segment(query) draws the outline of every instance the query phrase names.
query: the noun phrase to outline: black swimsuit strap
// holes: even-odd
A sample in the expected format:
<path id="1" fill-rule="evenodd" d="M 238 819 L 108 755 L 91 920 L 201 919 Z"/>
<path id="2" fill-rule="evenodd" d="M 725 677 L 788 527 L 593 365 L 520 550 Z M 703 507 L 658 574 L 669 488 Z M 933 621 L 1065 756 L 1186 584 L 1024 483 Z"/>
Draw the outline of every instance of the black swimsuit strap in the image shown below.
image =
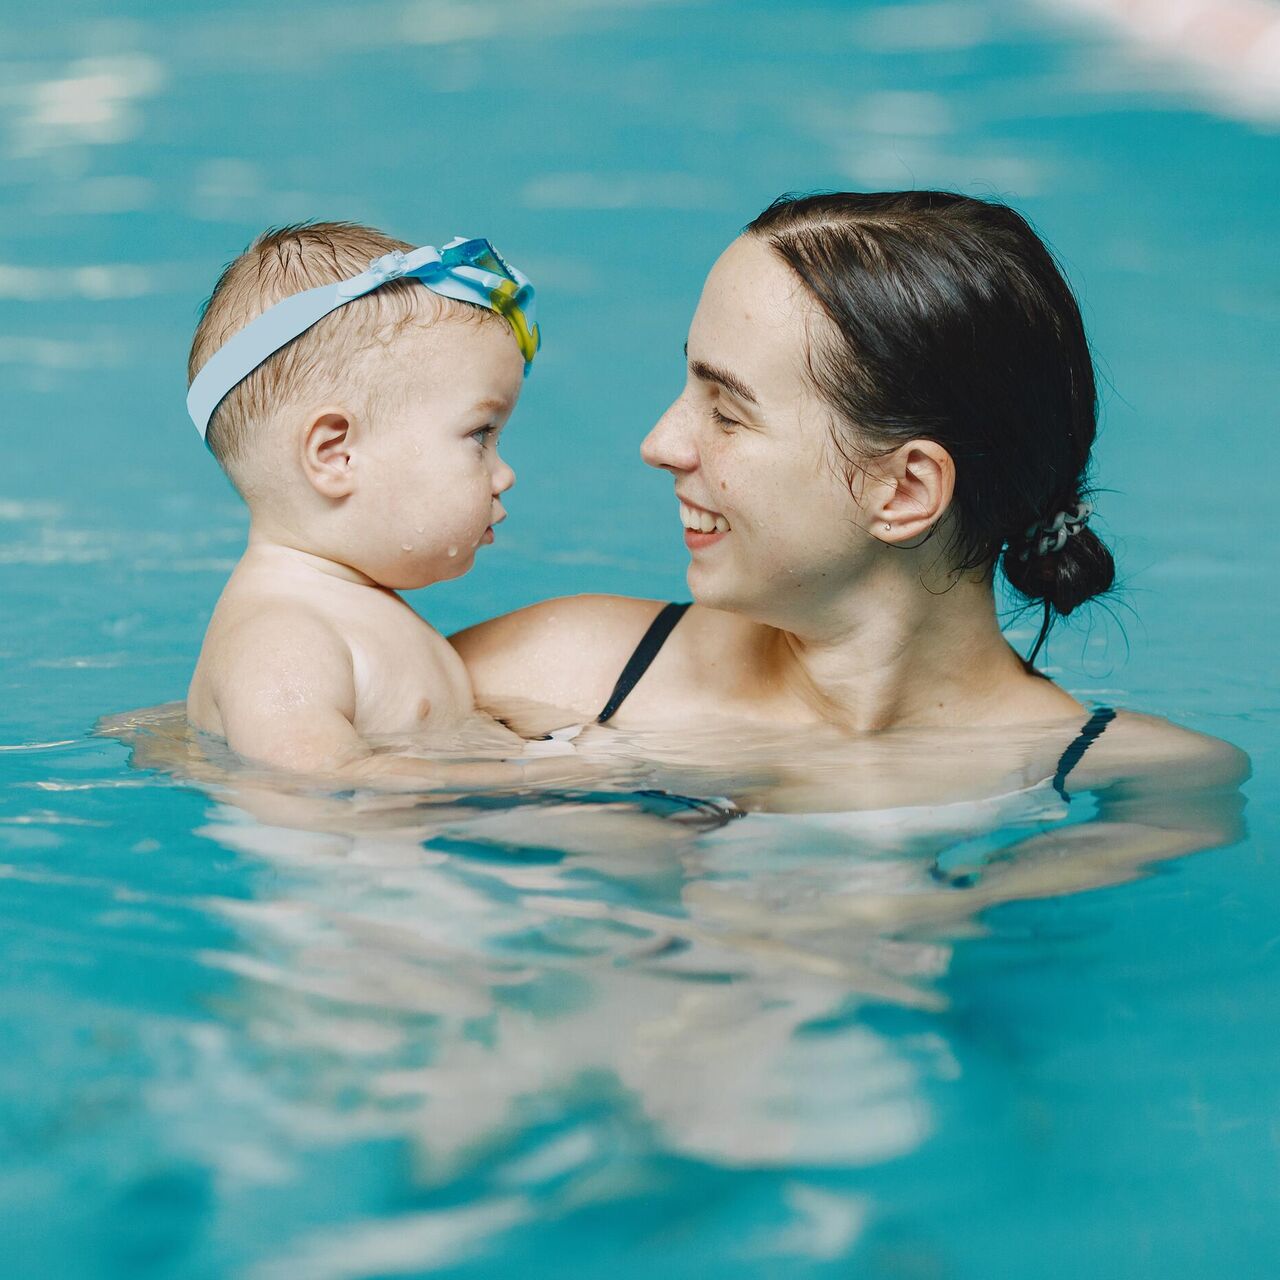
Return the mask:
<path id="1" fill-rule="evenodd" d="M 1082 730 L 1063 753 L 1059 760 L 1053 780 L 1053 787 L 1065 801 L 1070 799 L 1065 787 L 1067 777 L 1079 762 L 1093 742 L 1103 733 L 1107 726 L 1116 716 L 1116 712 L 1108 707 L 1100 707 L 1095 710 Z"/>
<path id="2" fill-rule="evenodd" d="M 668 603 L 656 616 L 626 664 L 605 706 L 598 716 L 596 722 L 602 724 L 611 719 L 645 673 L 655 658 L 673 629 L 690 606 L 690 602 L 682 603 Z"/>

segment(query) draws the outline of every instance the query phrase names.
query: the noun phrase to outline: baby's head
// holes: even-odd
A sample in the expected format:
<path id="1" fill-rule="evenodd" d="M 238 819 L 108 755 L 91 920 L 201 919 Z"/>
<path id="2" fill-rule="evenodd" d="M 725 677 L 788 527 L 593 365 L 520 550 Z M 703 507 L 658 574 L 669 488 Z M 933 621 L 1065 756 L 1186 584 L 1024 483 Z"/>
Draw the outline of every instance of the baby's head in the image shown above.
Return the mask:
<path id="1" fill-rule="evenodd" d="M 279 310 L 247 337 L 249 356 L 226 344 L 283 299 L 362 276 L 376 260 L 415 266 L 413 247 L 367 227 L 346 223 L 316 223 L 266 231 L 222 273 L 194 335 L 188 369 L 191 382 L 218 355 L 188 401 L 210 448 L 248 504 L 257 533 L 353 568 L 381 585 L 404 590 L 459 575 L 471 566 L 477 545 L 492 539 L 491 527 L 505 517 L 499 497 L 515 480 L 497 453 L 497 436 L 514 407 L 537 336 L 522 310 L 498 296 L 486 305 L 485 266 L 509 267 L 489 258 L 472 268 L 473 241 L 457 252 L 441 251 L 446 264 L 463 255 L 460 272 L 429 264 L 424 270 L 431 288 L 415 277 L 392 278 L 330 311 L 276 351 L 271 344 L 290 335 L 289 317 Z M 197 404 L 218 398 L 210 413 Z"/>

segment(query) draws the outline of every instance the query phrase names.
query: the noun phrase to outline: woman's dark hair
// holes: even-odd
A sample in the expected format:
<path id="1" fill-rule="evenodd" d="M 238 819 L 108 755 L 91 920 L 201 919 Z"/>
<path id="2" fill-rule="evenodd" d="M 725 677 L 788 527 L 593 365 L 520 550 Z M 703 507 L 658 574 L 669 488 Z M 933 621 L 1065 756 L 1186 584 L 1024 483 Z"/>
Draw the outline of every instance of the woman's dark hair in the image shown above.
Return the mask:
<path id="1" fill-rule="evenodd" d="M 744 230 L 766 242 L 797 275 L 832 323 L 814 336 L 808 366 L 817 388 L 848 429 L 835 443 L 851 463 L 918 438 L 930 438 L 948 450 L 956 465 L 954 556 L 957 570 L 992 568 L 999 558 L 1008 581 L 1029 603 L 1043 603 L 1044 624 L 1031 657 L 1039 651 L 1055 616 L 1064 616 L 1113 585 L 1115 564 L 1105 544 L 1087 527 L 1069 536 L 1059 550 L 1040 555 L 1038 525 L 1084 501 L 1097 422 L 1096 382 L 1078 305 L 1055 260 L 1024 218 L 1007 206 L 947 192 L 910 191 L 882 193 L 833 193 L 780 197 Z"/>

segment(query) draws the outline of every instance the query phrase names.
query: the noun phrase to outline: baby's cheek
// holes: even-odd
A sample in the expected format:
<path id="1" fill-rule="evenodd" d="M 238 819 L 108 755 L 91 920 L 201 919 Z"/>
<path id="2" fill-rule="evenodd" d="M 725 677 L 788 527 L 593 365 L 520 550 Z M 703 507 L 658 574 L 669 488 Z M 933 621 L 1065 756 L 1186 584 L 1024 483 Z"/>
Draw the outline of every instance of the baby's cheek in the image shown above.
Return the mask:
<path id="1" fill-rule="evenodd" d="M 456 524 L 459 504 L 460 477 L 455 474 L 438 473 L 424 478 L 416 485 L 412 509 L 417 513 L 419 524 L 426 518 L 436 529 Z"/>

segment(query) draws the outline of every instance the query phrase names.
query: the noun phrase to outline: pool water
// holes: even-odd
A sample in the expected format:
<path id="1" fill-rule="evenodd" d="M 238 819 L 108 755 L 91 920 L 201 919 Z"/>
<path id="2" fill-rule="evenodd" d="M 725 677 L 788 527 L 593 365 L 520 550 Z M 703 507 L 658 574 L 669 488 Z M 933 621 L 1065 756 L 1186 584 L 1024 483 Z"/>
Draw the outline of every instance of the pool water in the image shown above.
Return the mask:
<path id="1" fill-rule="evenodd" d="M 0 488 L 0 1247 L 6 1277 L 111 1277 L 864 1276 L 882 1280 L 1273 1277 L 1280 1254 L 1280 876 L 1277 872 L 1280 582 L 1274 509 L 1280 259 L 1273 250 L 1280 111 L 1244 77 L 1089 23 L 1080 6 L 977 0 L 916 4 L 559 0 L 155 6 L 65 1 L 0 17 L 0 364 L 8 446 Z M 749 841 L 642 796 L 493 796 L 469 805 L 313 794 L 234 774 L 196 779 L 93 729 L 100 716 L 180 698 L 217 592 L 244 539 L 245 516 L 183 414 L 186 343 L 217 272 L 266 223 L 349 216 L 415 239 L 487 234 L 538 282 L 545 347 L 509 433 L 512 517 L 470 576 L 412 598 L 444 630 L 550 595 L 592 590 L 683 599 L 684 555 L 668 481 L 638 463 L 637 443 L 682 382 L 681 344 L 706 269 L 736 230 L 783 189 L 915 185 L 1005 196 L 1037 222 L 1077 286 L 1107 389 L 1098 459 L 1100 526 L 1117 547 L 1124 583 L 1113 608 L 1054 635 L 1049 670 L 1082 698 L 1151 711 L 1240 744 L 1254 761 L 1243 824 L 1221 846 L 1126 875 L 1081 875 L 1069 891 L 948 915 L 918 884 L 937 847 L 892 831 L 836 842 L 807 831 Z M 716 794 L 706 759 L 665 766 L 692 794 Z"/>

